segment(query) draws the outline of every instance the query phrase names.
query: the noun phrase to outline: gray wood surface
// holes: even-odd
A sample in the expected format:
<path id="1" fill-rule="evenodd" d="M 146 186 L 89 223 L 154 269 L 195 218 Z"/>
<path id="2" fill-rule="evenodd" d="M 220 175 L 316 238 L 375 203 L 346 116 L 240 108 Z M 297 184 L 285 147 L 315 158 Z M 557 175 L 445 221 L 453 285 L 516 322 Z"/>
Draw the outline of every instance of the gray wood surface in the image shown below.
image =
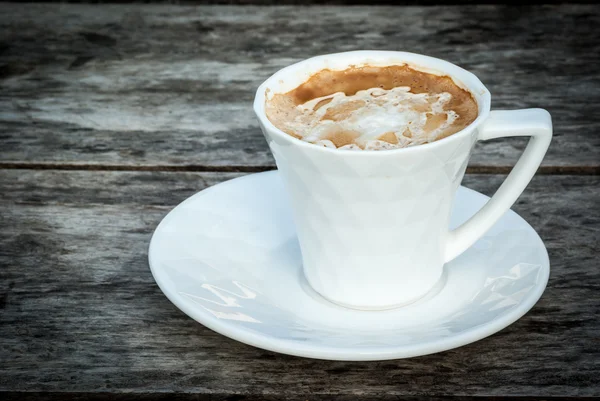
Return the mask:
<path id="1" fill-rule="evenodd" d="M 272 168 L 274 164 L 251 110 L 251 101 L 257 85 L 277 69 L 304 58 L 324 53 L 361 49 L 403 50 L 427 54 L 452 61 L 476 73 L 492 90 L 494 108 L 546 107 L 553 115 L 556 136 L 544 163 L 546 171 L 599 172 L 600 163 L 600 71 L 597 66 L 600 49 L 600 11 L 595 5 L 513 7 L 492 5 L 449 7 L 288 7 L 129 5 L 32 5 L 0 4 L 0 167 L 62 165 L 88 166 L 108 165 L 125 169 L 132 166 L 191 166 L 198 169 L 254 171 Z M 472 159 L 472 167 L 505 167 L 513 165 L 525 144 L 522 138 L 480 144 Z"/>
<path id="2" fill-rule="evenodd" d="M 0 308 L 0 398 L 20 400 L 360 400 L 428 399 L 435 400 L 509 399 L 600 396 L 600 135 L 600 69 L 600 9 L 595 5 L 411 7 L 269 7 L 227 6 L 11 4 L 0 3 Z M 448 352 L 411 359 L 380 362 L 331 362 L 285 356 L 247 346 L 217 334 L 188 318 L 166 299 L 153 280 L 147 263 L 147 249 L 152 231 L 169 210 L 194 192 L 249 172 L 275 168 L 250 107 L 254 91 L 261 81 L 283 66 L 316 54 L 359 49 L 407 50 L 447 59 L 475 72 L 494 94 L 494 108 L 546 107 L 553 115 L 556 135 L 539 174 L 514 207 L 540 234 L 550 252 L 551 282 L 539 303 L 519 321 L 487 339 Z M 468 172 L 464 185 L 491 195 L 501 182 L 521 152 L 526 142 L 515 139 L 478 144 Z"/>
<path id="3" fill-rule="evenodd" d="M 514 208 L 538 230 L 549 250 L 552 270 L 548 290 L 529 314 L 496 335 L 464 347 L 434 355 L 405 360 L 378 362 L 332 362 L 285 356 L 247 346 L 214 333 L 181 313 L 161 292 L 153 280 L 147 264 L 147 247 L 154 228 L 171 208 L 196 191 L 239 174 L 208 173 L 60 171 L 0 170 L 0 223 L 3 229 L 0 233 L 0 389 L 17 398 L 16 391 L 43 392 L 47 398 L 91 394 L 121 394 L 184 393 L 181 399 L 208 399 L 201 396 L 229 399 L 326 399 L 398 399 L 403 396 L 590 396 L 600 394 L 600 316 L 598 255 L 600 212 L 597 195 L 600 190 L 599 176 L 537 176 Z M 469 175 L 465 185 L 491 195 L 504 178 L 500 175 Z M 238 394 L 241 398 L 224 397 Z"/>

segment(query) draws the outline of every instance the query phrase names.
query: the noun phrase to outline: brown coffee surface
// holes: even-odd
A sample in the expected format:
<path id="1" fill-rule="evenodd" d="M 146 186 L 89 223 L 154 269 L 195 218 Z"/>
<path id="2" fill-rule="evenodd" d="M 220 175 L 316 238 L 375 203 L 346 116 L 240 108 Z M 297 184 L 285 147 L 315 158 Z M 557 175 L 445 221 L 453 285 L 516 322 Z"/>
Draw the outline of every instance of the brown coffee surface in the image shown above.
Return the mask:
<path id="1" fill-rule="evenodd" d="M 458 132 L 475 120 L 478 114 L 477 104 L 470 92 L 461 88 L 449 77 L 422 72 L 405 65 L 380 67 L 371 66 L 351 67 L 343 71 L 322 70 L 310 77 L 306 82 L 286 93 L 273 95 L 266 103 L 266 115 L 275 126 L 290 135 L 323 146 L 350 149 L 387 149 L 411 146 L 438 140 Z"/>

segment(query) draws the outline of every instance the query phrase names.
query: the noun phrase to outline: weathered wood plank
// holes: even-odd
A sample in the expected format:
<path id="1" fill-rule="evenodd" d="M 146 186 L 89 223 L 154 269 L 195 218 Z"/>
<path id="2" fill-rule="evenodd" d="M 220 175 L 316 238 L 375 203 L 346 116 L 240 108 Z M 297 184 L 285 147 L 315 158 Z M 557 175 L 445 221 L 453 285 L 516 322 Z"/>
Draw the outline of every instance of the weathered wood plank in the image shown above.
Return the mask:
<path id="1" fill-rule="evenodd" d="M 475 72 L 492 90 L 495 108 L 545 107 L 554 115 L 555 139 L 544 162 L 545 166 L 600 166 L 600 114 L 592 112 L 600 107 L 600 73 L 596 67 L 600 44 L 600 10 L 592 5 L 566 5 L 511 8 L 497 5 L 442 7 L 290 7 L 127 5 L 0 5 L 0 163 L 63 163 L 122 166 L 173 165 L 270 167 L 274 164 L 251 110 L 252 95 L 260 82 L 279 68 L 312 55 L 357 49 L 409 50 L 447 59 Z M 526 142 L 517 139 L 482 143 L 474 153 L 471 166 L 511 166 L 516 160 Z"/>
<path id="2" fill-rule="evenodd" d="M 56 392 L 58 398 L 68 394 L 118 394 L 182 393 L 178 399 L 224 399 L 262 399 L 386 399 L 404 396 L 588 396 L 600 394 L 600 320 L 598 252 L 600 213 L 598 201 L 600 178 L 593 176 L 537 176 L 514 208 L 539 231 L 549 250 L 552 269 L 548 290 L 532 311 L 508 329 L 474 344 L 439 354 L 405 360 L 357 363 L 320 361 L 280 355 L 243 345 L 214 333 L 186 317 L 164 297 L 152 279 L 147 262 L 147 247 L 152 231 L 168 210 L 186 197 L 207 186 L 238 175 L 216 173 L 106 172 L 0 170 L 0 226 L 0 381 L 0 391 L 35 391 Z M 496 175 L 473 175 L 466 178 L 466 185 L 491 195 L 504 177 Z"/>

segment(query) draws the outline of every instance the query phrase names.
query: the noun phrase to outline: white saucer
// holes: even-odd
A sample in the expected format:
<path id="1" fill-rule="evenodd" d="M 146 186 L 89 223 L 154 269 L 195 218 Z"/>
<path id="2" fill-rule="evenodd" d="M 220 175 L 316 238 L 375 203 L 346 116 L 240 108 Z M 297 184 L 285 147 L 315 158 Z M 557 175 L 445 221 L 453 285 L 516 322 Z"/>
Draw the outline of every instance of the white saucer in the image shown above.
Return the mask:
<path id="1" fill-rule="evenodd" d="M 325 301 L 308 286 L 301 271 L 301 257 L 286 197 L 277 172 L 268 172 L 238 178 L 205 190 L 189 198 L 170 212 L 158 226 L 150 243 L 149 260 L 154 278 L 167 297 L 186 314 L 216 332 L 254 346 L 291 355 L 334 360 L 379 360 L 412 357 L 455 348 L 484 338 L 510 325 L 533 307 L 544 291 L 549 275 L 549 259 L 543 243 L 532 227 L 514 212 L 507 212 L 487 235 L 461 256 L 445 266 L 445 277 L 434 291 L 414 304 L 388 311 L 361 311 L 344 308 Z M 452 217 L 452 225 L 456 226 L 475 213 L 490 198 L 461 186 L 458 192 Z"/>

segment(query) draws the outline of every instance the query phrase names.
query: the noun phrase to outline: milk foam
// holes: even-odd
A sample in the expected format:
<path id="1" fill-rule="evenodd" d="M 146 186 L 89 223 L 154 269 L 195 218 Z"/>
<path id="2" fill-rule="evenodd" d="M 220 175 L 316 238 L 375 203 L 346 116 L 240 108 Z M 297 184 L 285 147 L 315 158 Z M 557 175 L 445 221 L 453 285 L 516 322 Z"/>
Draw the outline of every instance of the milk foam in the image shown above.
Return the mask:
<path id="1" fill-rule="evenodd" d="M 380 150 L 401 148 L 435 141 L 458 117 L 457 113 L 451 110 L 445 110 L 445 106 L 453 97 L 447 92 L 437 94 L 411 93 L 409 87 L 396 87 L 389 90 L 374 88 L 359 91 L 355 94 L 349 96 L 341 92 L 313 99 L 296 107 L 300 113 L 293 121 L 287 121 L 288 128 L 299 134 L 302 140 L 330 148 L 338 148 L 329 138 L 337 132 L 349 133 L 354 137 L 353 142 L 339 147 L 340 149 L 357 150 Z"/>

